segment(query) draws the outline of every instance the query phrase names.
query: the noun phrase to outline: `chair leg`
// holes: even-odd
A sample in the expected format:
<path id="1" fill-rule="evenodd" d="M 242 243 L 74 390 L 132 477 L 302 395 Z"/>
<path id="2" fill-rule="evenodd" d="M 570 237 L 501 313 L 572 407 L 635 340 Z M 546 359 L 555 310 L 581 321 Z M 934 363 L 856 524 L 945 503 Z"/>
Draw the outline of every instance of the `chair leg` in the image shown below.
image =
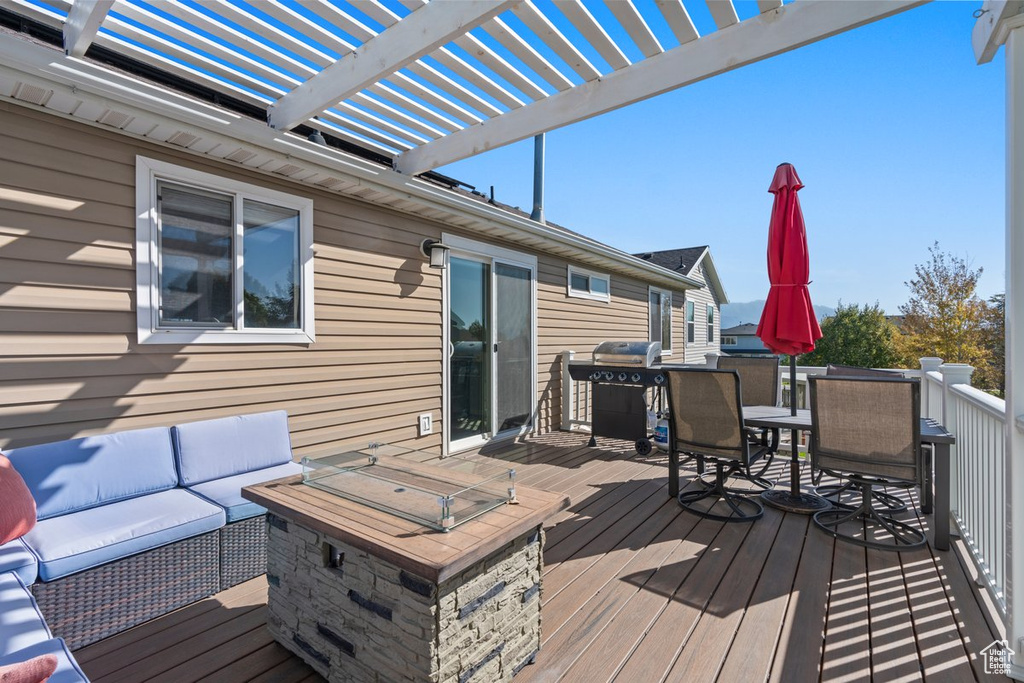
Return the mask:
<path id="1" fill-rule="evenodd" d="M 840 502 L 841 495 L 853 489 L 854 485 L 850 481 L 842 484 L 833 484 L 816 486 L 815 493 L 820 496 L 829 500 L 834 506 L 842 508 L 851 508 L 849 504 Z M 907 505 L 902 499 L 883 491 L 872 489 L 871 495 L 886 514 L 897 514 L 907 511 Z"/>
<path id="2" fill-rule="evenodd" d="M 708 519 L 725 522 L 744 522 L 753 521 L 762 517 L 764 512 L 763 507 L 757 500 L 733 493 L 725 487 L 726 474 L 724 462 L 717 462 L 716 467 L 716 477 L 713 485 L 701 487 L 695 490 L 681 492 L 678 496 L 678 500 L 683 509 Z M 732 512 L 728 516 L 711 512 L 719 499 L 724 502 Z M 707 510 L 700 509 L 693 504 L 706 499 L 710 499 L 714 501 Z"/>
<path id="3" fill-rule="evenodd" d="M 874 505 L 872 485 L 865 482 L 850 482 L 860 490 L 860 504 L 854 509 L 834 509 L 817 512 L 813 518 L 815 525 L 838 539 L 850 542 L 863 547 L 884 550 L 906 550 L 921 547 L 926 543 L 926 537 L 921 531 L 880 512 Z M 840 527 L 846 522 L 863 522 L 864 539 L 840 532 Z M 892 536 L 894 543 L 885 543 L 870 540 L 868 535 L 872 527 L 881 527 Z"/>

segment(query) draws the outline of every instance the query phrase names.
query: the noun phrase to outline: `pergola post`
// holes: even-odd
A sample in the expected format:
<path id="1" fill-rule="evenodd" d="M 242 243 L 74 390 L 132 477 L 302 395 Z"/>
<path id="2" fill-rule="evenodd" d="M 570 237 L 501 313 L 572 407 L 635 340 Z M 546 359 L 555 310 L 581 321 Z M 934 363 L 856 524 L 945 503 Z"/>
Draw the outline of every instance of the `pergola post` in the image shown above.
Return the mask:
<path id="1" fill-rule="evenodd" d="M 1007 115 L 1006 130 L 1007 159 L 1006 176 L 1006 297 L 1005 304 L 1006 421 L 1005 429 L 1007 525 L 1006 549 L 1009 580 L 1006 591 L 1008 616 L 1007 633 L 1010 646 L 1014 651 L 1010 674 L 1014 679 L 1024 680 L 1024 438 L 1020 416 L 1024 415 L 1024 27 L 1018 16 L 1007 36 L 1005 44 Z"/>

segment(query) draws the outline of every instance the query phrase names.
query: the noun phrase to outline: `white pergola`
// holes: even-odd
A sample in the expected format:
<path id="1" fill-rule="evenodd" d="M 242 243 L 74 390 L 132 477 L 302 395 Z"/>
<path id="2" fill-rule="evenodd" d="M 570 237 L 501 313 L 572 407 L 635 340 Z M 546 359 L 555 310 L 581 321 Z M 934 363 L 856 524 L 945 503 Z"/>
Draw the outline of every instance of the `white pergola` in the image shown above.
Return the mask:
<path id="1" fill-rule="evenodd" d="M 735 6 L 731 0 L 655 0 L 640 5 L 628 0 L 194 0 L 45 0 L 0 0 L 0 7 L 62 32 L 66 56 L 52 57 L 52 50 L 0 44 L 0 91 L 3 95 L 146 137 L 366 199 L 496 235 L 526 234 L 525 243 L 558 251 L 564 238 L 541 225 L 418 183 L 414 176 L 484 151 L 525 139 L 759 61 L 923 4 L 923 0 L 760 0 Z M 1007 636 L 1016 653 L 1013 676 L 1024 680 L 1024 612 L 1024 1 L 986 0 L 972 37 L 979 63 L 989 61 L 1005 43 L 1007 96 L 1006 323 L 1006 476 Z M 266 115 L 266 123 L 230 116 L 177 98 L 84 59 L 93 45 L 243 102 Z M 289 132 L 303 124 L 392 160 L 393 170 L 378 168 Z M 602 245 L 592 245 L 595 257 L 620 258 Z M 86 90 L 94 99 L 87 108 L 74 98 Z M 236 146 L 239 139 L 250 141 L 252 149 Z"/>
<path id="2" fill-rule="evenodd" d="M 630 0 L 433 0 L 242 0 L 195 3 L 125 0 L 0 0 L 0 6 L 63 31 L 66 53 L 79 58 L 94 44 L 266 110 L 268 126 L 283 132 L 303 123 L 393 159 L 395 171 L 414 175 L 666 92 L 920 5 L 924 0 L 859 0 L 855 2 L 759 0 L 739 8 L 754 15 L 741 18 L 732 0 L 656 0 L 646 12 Z M 701 35 L 691 17 L 691 8 L 710 14 L 714 25 Z"/>

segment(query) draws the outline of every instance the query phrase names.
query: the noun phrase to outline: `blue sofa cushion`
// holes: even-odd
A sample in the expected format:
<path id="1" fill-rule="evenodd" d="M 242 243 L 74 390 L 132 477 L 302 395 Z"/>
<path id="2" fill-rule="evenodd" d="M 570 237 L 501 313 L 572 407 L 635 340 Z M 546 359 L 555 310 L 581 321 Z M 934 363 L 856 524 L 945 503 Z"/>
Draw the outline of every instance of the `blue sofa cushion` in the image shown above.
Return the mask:
<path id="1" fill-rule="evenodd" d="M 44 620 L 32 595 L 15 573 L 11 572 L 0 573 L 0 658 L 33 645 L 51 639 L 52 635 Z"/>
<path id="2" fill-rule="evenodd" d="M 49 581 L 154 548 L 220 528 L 225 522 L 225 515 L 222 509 L 182 489 L 173 489 L 40 521 L 23 539 L 39 559 L 39 576 L 44 581 Z"/>
<path id="3" fill-rule="evenodd" d="M 181 486 L 191 486 L 204 482 L 290 462 L 292 455 L 286 411 L 265 412 L 177 425 L 172 430 Z"/>
<path id="4" fill-rule="evenodd" d="M 266 509 L 253 502 L 244 499 L 240 494 L 243 487 L 302 473 L 302 467 L 298 463 L 290 462 L 284 464 L 206 482 L 193 486 L 187 489 L 225 509 L 227 524 L 264 514 Z"/>
<path id="5" fill-rule="evenodd" d="M 89 683 L 88 679 L 68 649 L 63 639 L 59 638 L 51 638 L 0 658 L 0 666 L 13 664 L 31 659 L 38 656 L 52 654 L 56 656 L 58 664 L 54 674 L 48 679 L 48 683 Z"/>
<path id="6" fill-rule="evenodd" d="M 135 430 L 13 449 L 7 452 L 7 456 L 25 481 L 37 504 L 37 518 L 41 520 L 175 487 L 177 478 L 169 429 L 165 428 Z"/>
<path id="7" fill-rule="evenodd" d="M 20 539 L 16 539 L 0 546 L 0 573 L 11 572 L 16 573 L 25 585 L 32 585 L 37 579 L 38 566 L 36 558 Z"/>

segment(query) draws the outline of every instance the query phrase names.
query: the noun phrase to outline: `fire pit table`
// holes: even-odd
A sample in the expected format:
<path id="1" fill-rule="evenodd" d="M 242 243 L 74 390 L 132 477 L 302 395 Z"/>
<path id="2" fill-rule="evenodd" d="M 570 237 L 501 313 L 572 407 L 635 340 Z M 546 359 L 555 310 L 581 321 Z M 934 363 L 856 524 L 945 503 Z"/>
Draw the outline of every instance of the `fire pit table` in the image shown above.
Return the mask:
<path id="1" fill-rule="evenodd" d="M 471 459 L 447 458 L 439 466 L 418 463 L 414 451 L 372 444 L 368 449 L 305 461 L 303 475 L 243 488 L 244 497 L 268 508 L 268 626 L 274 638 L 331 681 L 395 680 L 444 682 L 507 681 L 534 658 L 540 646 L 540 594 L 544 519 L 569 506 L 569 499 L 561 494 L 514 486 L 514 470 Z"/>

